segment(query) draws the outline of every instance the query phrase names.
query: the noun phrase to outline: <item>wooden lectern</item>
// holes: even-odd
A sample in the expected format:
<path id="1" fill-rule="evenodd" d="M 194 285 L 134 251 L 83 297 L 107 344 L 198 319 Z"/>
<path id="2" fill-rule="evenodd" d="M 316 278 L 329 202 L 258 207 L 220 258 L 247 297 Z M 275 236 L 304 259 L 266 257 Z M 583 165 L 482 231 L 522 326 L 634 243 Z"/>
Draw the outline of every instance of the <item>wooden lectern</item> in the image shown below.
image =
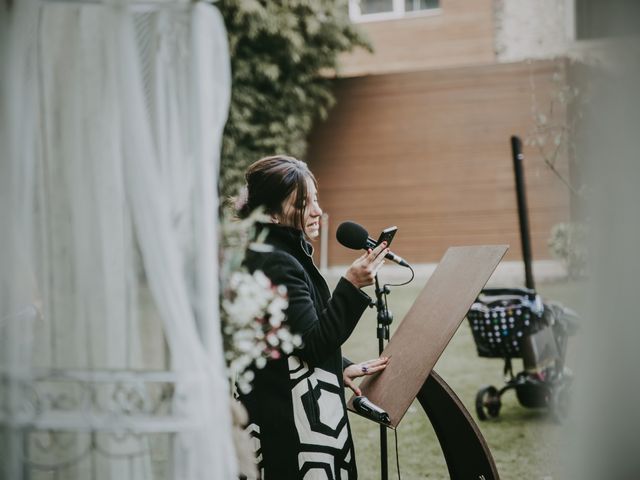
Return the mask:
<path id="1" fill-rule="evenodd" d="M 396 428 L 414 399 L 418 399 L 429 418 L 441 444 L 451 479 L 498 480 L 498 474 L 489 450 L 478 428 L 468 411 L 450 388 L 432 369 L 455 333 L 470 307 L 488 280 L 507 250 L 507 245 L 486 246 L 450 247 L 434 272 L 384 350 L 382 355 L 394 358 L 380 375 L 365 378 L 360 385 L 362 395 L 387 412 L 390 419 L 389 427 Z M 355 412 L 352 397 L 348 403 L 349 409 Z"/>

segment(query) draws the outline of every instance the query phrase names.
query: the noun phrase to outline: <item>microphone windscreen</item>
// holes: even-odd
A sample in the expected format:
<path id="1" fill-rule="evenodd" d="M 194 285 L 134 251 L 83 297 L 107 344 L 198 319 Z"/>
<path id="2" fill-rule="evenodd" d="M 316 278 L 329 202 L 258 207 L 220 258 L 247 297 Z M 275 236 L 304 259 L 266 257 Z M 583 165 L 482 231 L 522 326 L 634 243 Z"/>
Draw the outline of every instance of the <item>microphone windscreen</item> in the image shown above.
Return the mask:
<path id="1" fill-rule="evenodd" d="M 365 228 L 355 222 L 347 221 L 339 225 L 336 233 L 336 237 L 339 243 L 348 248 L 357 250 L 367 248 L 368 231 Z"/>

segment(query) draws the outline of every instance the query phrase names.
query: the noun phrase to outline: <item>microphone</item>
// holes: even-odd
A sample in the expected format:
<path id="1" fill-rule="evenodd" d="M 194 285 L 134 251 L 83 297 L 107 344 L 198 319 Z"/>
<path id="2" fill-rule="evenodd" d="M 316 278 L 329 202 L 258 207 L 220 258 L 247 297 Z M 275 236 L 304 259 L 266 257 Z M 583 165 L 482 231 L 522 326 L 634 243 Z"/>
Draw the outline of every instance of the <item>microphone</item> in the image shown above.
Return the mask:
<path id="1" fill-rule="evenodd" d="M 356 396 L 352 403 L 356 411 L 361 414 L 377 422 L 388 424 L 390 423 L 390 419 L 388 413 L 370 401 L 367 397 L 363 396 Z"/>
<path id="2" fill-rule="evenodd" d="M 336 233 L 336 237 L 339 243 L 348 248 L 357 250 L 362 249 L 374 249 L 377 243 L 374 239 L 370 238 L 365 228 L 355 222 L 347 221 L 339 225 Z M 404 267 L 409 267 L 409 264 L 401 257 L 390 251 L 384 257 Z"/>

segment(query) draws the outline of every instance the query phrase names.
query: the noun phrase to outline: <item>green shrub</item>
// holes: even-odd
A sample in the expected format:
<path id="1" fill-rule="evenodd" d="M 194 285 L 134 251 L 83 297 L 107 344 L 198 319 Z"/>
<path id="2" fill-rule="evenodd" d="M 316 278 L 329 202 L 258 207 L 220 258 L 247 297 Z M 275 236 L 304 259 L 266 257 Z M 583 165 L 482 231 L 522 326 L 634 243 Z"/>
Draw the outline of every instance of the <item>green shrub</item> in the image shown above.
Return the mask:
<path id="1" fill-rule="evenodd" d="M 334 101 L 331 77 L 336 70 L 338 55 L 359 46 L 370 48 L 367 42 L 349 21 L 346 0 L 221 0 L 216 4 L 224 17 L 229 39 L 232 71 L 232 93 L 230 111 L 223 138 L 220 179 L 223 198 L 233 195 L 243 183 L 243 173 L 248 165 L 262 156 L 283 153 L 303 158 L 307 145 L 307 137 L 315 120 L 325 118 Z"/>

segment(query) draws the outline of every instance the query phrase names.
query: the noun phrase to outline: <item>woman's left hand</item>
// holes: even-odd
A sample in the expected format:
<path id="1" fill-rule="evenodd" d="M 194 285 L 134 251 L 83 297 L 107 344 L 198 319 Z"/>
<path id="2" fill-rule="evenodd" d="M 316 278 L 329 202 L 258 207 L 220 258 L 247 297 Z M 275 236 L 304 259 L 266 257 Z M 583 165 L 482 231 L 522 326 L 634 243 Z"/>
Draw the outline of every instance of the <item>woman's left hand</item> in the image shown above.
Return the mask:
<path id="1" fill-rule="evenodd" d="M 389 357 L 381 357 L 360 363 L 352 364 L 343 370 L 343 379 L 345 386 L 350 388 L 355 394 L 359 396 L 362 394 L 360 390 L 353 380 L 356 378 L 374 374 L 385 369 L 389 361 Z"/>

